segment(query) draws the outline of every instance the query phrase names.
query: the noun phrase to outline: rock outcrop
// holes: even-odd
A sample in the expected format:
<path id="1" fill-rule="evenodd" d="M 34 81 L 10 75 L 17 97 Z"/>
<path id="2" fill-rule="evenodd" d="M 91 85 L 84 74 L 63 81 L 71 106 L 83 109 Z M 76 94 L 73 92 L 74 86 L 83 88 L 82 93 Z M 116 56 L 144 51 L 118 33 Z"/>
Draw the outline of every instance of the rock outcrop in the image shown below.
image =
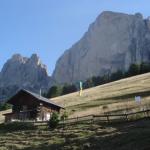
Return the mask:
<path id="1" fill-rule="evenodd" d="M 126 70 L 131 63 L 139 63 L 143 61 L 150 61 L 150 19 L 144 19 L 142 15 L 138 13 L 134 15 L 130 15 L 121 13 L 117 13 L 108 11 L 105 11 L 99 16 L 93 24 L 91 24 L 88 30 L 81 39 L 68 50 L 63 54 L 57 62 L 55 70 L 53 74 L 53 78 L 59 83 L 68 83 L 75 82 L 81 80 L 85 80 L 90 77 L 105 74 L 109 72 L 113 72 L 119 69 Z"/>
<path id="2" fill-rule="evenodd" d="M 1 97 L 12 96 L 15 92 L 21 88 L 23 88 L 39 93 L 40 89 L 41 89 L 44 91 L 48 89 L 53 83 L 53 80 L 48 75 L 46 66 L 42 64 L 42 63 L 37 55 L 35 54 L 32 55 L 31 58 L 22 57 L 20 54 L 16 54 L 12 56 L 12 58 L 7 61 L 4 65 L 1 72 L 0 73 L 0 95 Z"/>

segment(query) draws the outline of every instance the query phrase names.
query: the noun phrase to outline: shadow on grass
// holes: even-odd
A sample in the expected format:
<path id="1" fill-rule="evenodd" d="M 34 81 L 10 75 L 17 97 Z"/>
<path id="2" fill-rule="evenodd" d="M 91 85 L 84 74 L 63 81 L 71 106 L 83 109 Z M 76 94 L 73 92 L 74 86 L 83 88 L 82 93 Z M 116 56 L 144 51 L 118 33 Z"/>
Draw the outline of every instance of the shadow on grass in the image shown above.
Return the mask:
<path id="1" fill-rule="evenodd" d="M 78 137 L 74 135 L 75 133 L 63 135 L 64 136 L 60 137 L 66 139 L 62 142 L 57 144 L 50 144 L 46 142 L 41 144 L 36 147 L 29 147 L 23 150 L 72 150 L 149 150 L 150 148 L 150 120 L 146 119 L 147 120 L 141 120 L 134 122 L 122 123 L 118 124 L 114 124 L 104 125 L 102 129 L 98 127 L 94 129 L 92 128 L 87 130 L 95 132 L 94 133 L 94 134 L 87 136 L 84 137 L 86 138 L 81 138 L 80 135 Z M 113 128 L 115 130 L 110 130 Z"/>
<path id="2" fill-rule="evenodd" d="M 26 122 L 9 122 L 11 123 L 6 123 L 8 124 L 4 123 L 0 124 L 0 133 L 5 133 L 17 131 L 28 130 L 33 130 L 37 129 L 36 125 L 35 127 L 34 124 Z"/>

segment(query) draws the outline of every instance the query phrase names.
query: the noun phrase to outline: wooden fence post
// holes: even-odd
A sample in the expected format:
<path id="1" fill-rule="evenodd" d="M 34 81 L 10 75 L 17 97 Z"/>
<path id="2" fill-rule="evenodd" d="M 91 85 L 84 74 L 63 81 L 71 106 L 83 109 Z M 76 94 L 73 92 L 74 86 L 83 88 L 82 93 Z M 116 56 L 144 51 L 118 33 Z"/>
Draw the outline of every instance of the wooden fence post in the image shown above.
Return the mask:
<path id="1" fill-rule="evenodd" d="M 109 115 L 106 115 L 107 119 L 108 124 L 110 122 Z"/>
<path id="2" fill-rule="evenodd" d="M 93 116 L 93 125 L 94 123 L 95 119 L 94 121 L 95 116 L 93 114 L 92 118 Z"/>
<path id="3" fill-rule="evenodd" d="M 125 116 L 127 121 L 130 120 L 128 118 L 128 114 L 126 112 Z"/>
<path id="4" fill-rule="evenodd" d="M 145 112 L 147 116 L 148 118 L 149 116 L 149 114 L 147 110 Z"/>
<path id="5" fill-rule="evenodd" d="M 77 123 L 79 119 L 77 116 Z"/>
<path id="6" fill-rule="evenodd" d="M 94 115 L 92 115 L 91 124 L 95 123 L 94 122 Z"/>

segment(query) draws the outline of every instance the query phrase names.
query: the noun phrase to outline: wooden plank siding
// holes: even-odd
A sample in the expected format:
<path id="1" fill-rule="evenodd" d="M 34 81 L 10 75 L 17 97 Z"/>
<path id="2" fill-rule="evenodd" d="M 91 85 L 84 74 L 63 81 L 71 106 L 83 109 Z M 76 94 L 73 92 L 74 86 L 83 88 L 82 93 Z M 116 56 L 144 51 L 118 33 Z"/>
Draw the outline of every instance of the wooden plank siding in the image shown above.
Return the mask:
<path id="1" fill-rule="evenodd" d="M 53 112 L 57 112 L 60 113 L 60 111 L 63 107 L 60 106 L 41 96 L 36 94 L 29 91 L 23 90 L 21 90 L 9 100 L 8 101 L 9 104 L 13 105 L 11 113 L 4 114 L 6 122 L 16 120 L 35 120 L 44 121 L 49 120 L 51 115 Z"/>

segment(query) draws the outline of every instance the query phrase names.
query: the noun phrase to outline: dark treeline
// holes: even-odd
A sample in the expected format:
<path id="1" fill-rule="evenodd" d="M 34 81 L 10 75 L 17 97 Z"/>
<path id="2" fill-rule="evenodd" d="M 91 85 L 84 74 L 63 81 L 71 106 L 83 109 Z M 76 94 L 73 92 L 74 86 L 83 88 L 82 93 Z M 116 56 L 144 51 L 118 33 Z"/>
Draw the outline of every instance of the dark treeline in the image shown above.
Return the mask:
<path id="1" fill-rule="evenodd" d="M 90 78 L 83 82 L 83 89 L 85 89 L 93 87 L 107 83 L 118 80 L 129 77 L 141 74 L 150 72 L 150 63 L 144 63 L 144 62 L 140 64 L 131 64 L 128 70 L 127 71 L 123 71 L 119 70 L 115 72 L 110 74 L 106 74 L 102 76 L 95 76 L 91 78 Z M 66 84 L 63 86 L 58 86 L 60 85 L 54 86 L 53 86 L 49 89 L 48 93 L 43 95 L 44 96 L 48 98 L 51 98 L 67 94 L 75 92 L 79 90 L 79 83 L 75 84 L 71 84 L 71 85 Z"/>
<path id="2" fill-rule="evenodd" d="M 0 111 L 6 110 L 11 108 L 11 105 L 10 105 L 6 103 L 0 103 Z"/>
<path id="3" fill-rule="evenodd" d="M 78 88 L 73 84 L 70 85 L 66 84 L 63 86 L 59 85 L 55 86 L 52 86 L 48 91 L 48 92 L 43 94 L 43 96 L 47 98 L 51 98 L 59 96 L 64 95 L 78 91 Z"/>

